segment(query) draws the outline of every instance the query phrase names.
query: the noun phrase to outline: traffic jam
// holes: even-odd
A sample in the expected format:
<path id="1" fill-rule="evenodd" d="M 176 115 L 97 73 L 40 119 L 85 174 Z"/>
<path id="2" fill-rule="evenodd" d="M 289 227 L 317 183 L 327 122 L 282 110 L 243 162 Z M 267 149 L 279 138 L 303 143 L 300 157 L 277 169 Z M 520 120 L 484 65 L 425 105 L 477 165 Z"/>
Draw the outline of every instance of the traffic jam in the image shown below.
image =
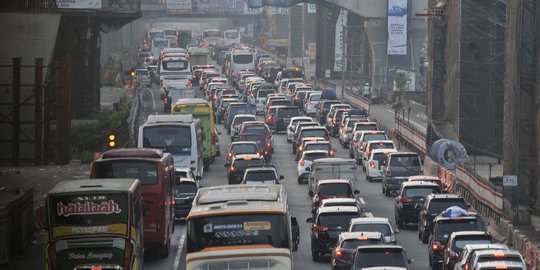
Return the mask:
<path id="1" fill-rule="evenodd" d="M 305 80 L 302 68 L 284 66 L 267 53 L 236 41 L 226 41 L 219 30 L 208 30 L 194 36 L 193 42 L 181 47 L 165 35 L 179 36 L 173 30 L 148 30 L 146 42 L 139 50 L 143 58 L 135 78 L 142 87 L 158 86 L 163 109 L 159 114 L 150 114 L 139 128 L 136 148 L 115 148 L 105 152 L 90 165 L 90 180 L 63 181 L 47 194 L 48 219 L 46 253 L 46 269 L 82 269 L 86 270 L 143 269 L 146 260 L 173 256 L 172 245 L 186 253 L 178 269 L 325 269 L 426 269 L 417 260 L 427 260 L 430 269 L 478 270 L 483 269 L 527 269 L 522 255 L 503 244 L 499 244 L 487 230 L 488 224 L 459 196 L 448 192 L 439 177 L 424 175 L 422 154 L 401 147 L 370 117 L 370 111 L 354 107 L 339 98 L 336 89 L 324 88 Z M 367 197 L 368 186 L 377 190 L 378 203 L 393 204 L 393 217 L 383 216 Z M 417 250 L 406 248 L 400 236 L 403 231 L 414 231 Z M 185 227 L 185 246 L 178 246 L 173 235 L 179 224 Z M 299 250 L 309 253 L 309 263 L 300 262 Z M 412 254 L 424 253 L 423 258 L 413 258 Z"/>

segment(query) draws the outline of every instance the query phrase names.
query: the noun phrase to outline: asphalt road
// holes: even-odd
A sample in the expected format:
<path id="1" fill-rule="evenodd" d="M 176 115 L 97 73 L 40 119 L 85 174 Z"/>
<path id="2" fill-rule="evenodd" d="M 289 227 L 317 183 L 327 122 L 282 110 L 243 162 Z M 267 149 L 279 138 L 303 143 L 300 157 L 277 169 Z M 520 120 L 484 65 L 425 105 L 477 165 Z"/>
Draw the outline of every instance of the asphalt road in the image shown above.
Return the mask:
<path id="1" fill-rule="evenodd" d="M 311 258 L 310 243 L 310 225 L 304 221 L 310 216 L 310 200 L 307 194 L 307 185 L 299 185 L 296 180 L 296 163 L 292 154 L 290 145 L 286 140 L 286 134 L 278 134 L 274 139 L 275 152 L 271 162 L 278 168 L 279 173 L 286 178 L 281 182 L 286 188 L 289 198 L 290 207 L 292 211 L 292 215 L 297 217 L 300 224 L 300 235 L 301 239 L 298 251 L 294 253 L 294 264 L 296 269 L 308 269 L 312 270 L 323 269 L 330 269 L 329 260 L 325 262 L 313 262 Z M 381 194 L 381 183 L 367 183 L 364 172 L 359 168 L 360 175 L 359 184 L 360 196 L 366 201 L 366 208 L 376 216 L 388 217 L 393 223 L 395 198 L 385 197 Z M 176 224 L 170 256 L 163 260 L 149 254 L 145 257 L 145 269 L 152 270 L 160 270 L 169 269 L 173 270 L 184 269 L 185 261 L 185 225 L 181 222 Z M 427 246 L 421 243 L 417 237 L 416 226 L 409 226 L 397 235 L 398 244 L 404 246 L 409 257 L 416 259 L 412 269 L 430 269 L 428 265 Z M 210 166 L 210 170 L 205 172 L 205 176 L 202 182 L 202 186 L 227 185 L 226 169 L 222 166 L 225 162 L 225 155 L 216 158 L 215 163 Z M 144 99 L 147 114 L 163 112 L 163 107 L 158 88 L 154 85 L 151 89 L 145 90 Z M 383 119 L 389 126 L 393 124 L 393 113 L 381 106 L 376 108 L 372 108 L 371 113 L 378 119 Z M 222 131 L 220 145 L 223 154 L 230 144 L 230 139 L 222 125 L 218 125 L 218 130 Z M 341 147 L 337 139 L 332 137 L 331 141 L 336 150 L 336 156 L 348 158 L 348 150 Z M 202 91 L 196 94 L 202 95 Z"/>

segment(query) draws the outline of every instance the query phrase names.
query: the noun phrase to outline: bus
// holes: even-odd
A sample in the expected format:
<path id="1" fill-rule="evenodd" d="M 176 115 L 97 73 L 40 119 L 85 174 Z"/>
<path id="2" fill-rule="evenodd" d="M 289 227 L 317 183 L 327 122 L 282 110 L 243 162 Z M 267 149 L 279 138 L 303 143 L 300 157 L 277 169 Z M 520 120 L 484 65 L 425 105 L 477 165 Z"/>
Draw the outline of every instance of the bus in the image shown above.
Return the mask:
<path id="1" fill-rule="evenodd" d="M 184 57 L 164 57 L 160 62 L 158 71 L 161 77 L 163 75 L 181 74 L 185 74 L 190 75 L 190 63 L 188 59 Z"/>
<path id="2" fill-rule="evenodd" d="M 212 106 L 206 100 L 198 98 L 186 98 L 184 99 L 179 99 L 175 100 L 171 113 L 174 114 L 191 114 L 195 118 L 200 120 L 203 129 L 204 139 L 204 161 L 205 170 L 208 170 L 210 164 L 215 160 L 216 152 L 217 137 L 214 120 Z"/>
<path id="3" fill-rule="evenodd" d="M 233 79 L 231 80 L 236 80 L 236 77 L 240 71 L 245 70 L 254 70 L 255 62 L 255 57 L 253 53 L 248 50 L 234 50 L 231 55 L 231 59 L 229 71 L 230 71 L 229 78 Z"/>
<path id="4" fill-rule="evenodd" d="M 215 45 L 220 41 L 222 40 L 222 34 L 220 30 L 216 29 L 209 29 L 204 31 L 203 30 L 202 37 L 203 41 L 206 45 L 207 46 L 211 46 Z"/>
<path id="5" fill-rule="evenodd" d="M 150 148 L 161 149 L 172 154 L 175 168 L 190 168 L 196 177 L 203 178 L 204 174 L 203 156 L 204 150 L 204 135 L 200 120 L 194 119 L 192 115 L 175 115 L 149 115 L 146 123 L 140 126 L 139 130 L 137 148 Z"/>
<path id="6" fill-rule="evenodd" d="M 228 30 L 224 31 L 223 39 L 226 45 L 230 46 L 236 44 L 240 44 L 241 42 L 240 34 L 238 30 L 234 30 Z"/>
<path id="7" fill-rule="evenodd" d="M 293 257 L 292 252 L 297 250 L 299 239 L 298 232 L 298 224 L 295 217 L 291 217 L 285 189 L 282 185 L 229 185 L 225 186 L 219 186 L 200 188 L 194 199 L 192 208 L 187 218 L 187 228 L 186 239 L 187 243 L 186 260 L 186 270 L 205 269 L 232 269 L 236 266 L 243 265 L 242 269 L 269 269 L 293 269 Z"/>
<path id="8" fill-rule="evenodd" d="M 47 219 L 45 235 L 45 270 L 97 269 L 105 265 L 110 269 L 139 270 L 143 268 L 144 249 L 143 228 L 143 203 L 139 179 L 84 179 L 59 182 L 46 196 L 46 207 Z"/>
<path id="9" fill-rule="evenodd" d="M 153 30 L 148 30 L 145 39 L 147 43 L 151 43 L 154 39 L 159 38 L 164 38 L 165 36 L 164 32 L 161 30 L 151 29 Z"/>
<path id="10" fill-rule="evenodd" d="M 172 235 L 174 228 L 174 210 L 173 206 L 174 198 L 173 192 L 174 176 L 174 169 L 172 155 L 156 149 L 148 149 L 127 148 L 123 149 L 115 149 L 104 152 L 100 158 L 91 163 L 90 178 L 94 179 L 119 178 L 135 178 L 140 180 L 141 184 L 141 192 L 144 199 L 144 206 L 147 212 L 144 218 L 144 242 L 146 250 L 153 250 L 157 251 L 160 257 L 168 257 L 169 253 Z M 112 179 L 112 183 L 117 179 Z"/>

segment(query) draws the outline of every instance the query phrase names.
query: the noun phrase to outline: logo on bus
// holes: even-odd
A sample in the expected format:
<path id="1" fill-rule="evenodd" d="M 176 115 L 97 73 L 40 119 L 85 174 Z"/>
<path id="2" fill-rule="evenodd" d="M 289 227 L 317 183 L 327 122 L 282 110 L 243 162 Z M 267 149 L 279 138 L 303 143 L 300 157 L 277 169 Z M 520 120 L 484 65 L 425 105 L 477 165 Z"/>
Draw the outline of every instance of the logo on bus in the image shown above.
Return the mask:
<path id="1" fill-rule="evenodd" d="M 117 214 L 122 212 L 118 204 L 112 200 L 108 200 L 100 203 L 100 204 L 93 202 L 88 201 L 83 203 L 78 202 L 74 203 L 69 203 L 66 205 L 61 202 L 57 202 L 57 216 L 63 216 L 68 217 L 71 215 L 80 215 L 113 214 Z"/>

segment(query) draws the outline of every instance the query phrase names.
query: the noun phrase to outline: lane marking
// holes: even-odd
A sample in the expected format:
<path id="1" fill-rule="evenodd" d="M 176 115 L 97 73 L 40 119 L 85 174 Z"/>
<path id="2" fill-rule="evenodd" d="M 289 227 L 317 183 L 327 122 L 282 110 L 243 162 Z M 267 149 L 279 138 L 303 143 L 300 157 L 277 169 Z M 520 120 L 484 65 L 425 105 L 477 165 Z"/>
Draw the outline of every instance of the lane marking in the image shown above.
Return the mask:
<path id="1" fill-rule="evenodd" d="M 180 238 L 177 250 L 177 252 L 174 259 L 173 265 L 171 269 L 174 270 L 179 270 L 180 262 L 180 258 L 182 254 L 183 249 L 185 240 L 185 234 L 183 234 Z"/>
<path id="2" fill-rule="evenodd" d="M 360 200 L 361 204 L 365 205 L 367 203 L 365 201 L 362 197 L 358 200 Z"/>
<path id="3" fill-rule="evenodd" d="M 155 99 L 154 94 L 151 90 L 150 88 L 146 87 L 143 88 L 143 89 L 148 92 L 149 92 L 152 98 L 153 111 L 155 112 L 156 110 L 156 103 Z"/>

